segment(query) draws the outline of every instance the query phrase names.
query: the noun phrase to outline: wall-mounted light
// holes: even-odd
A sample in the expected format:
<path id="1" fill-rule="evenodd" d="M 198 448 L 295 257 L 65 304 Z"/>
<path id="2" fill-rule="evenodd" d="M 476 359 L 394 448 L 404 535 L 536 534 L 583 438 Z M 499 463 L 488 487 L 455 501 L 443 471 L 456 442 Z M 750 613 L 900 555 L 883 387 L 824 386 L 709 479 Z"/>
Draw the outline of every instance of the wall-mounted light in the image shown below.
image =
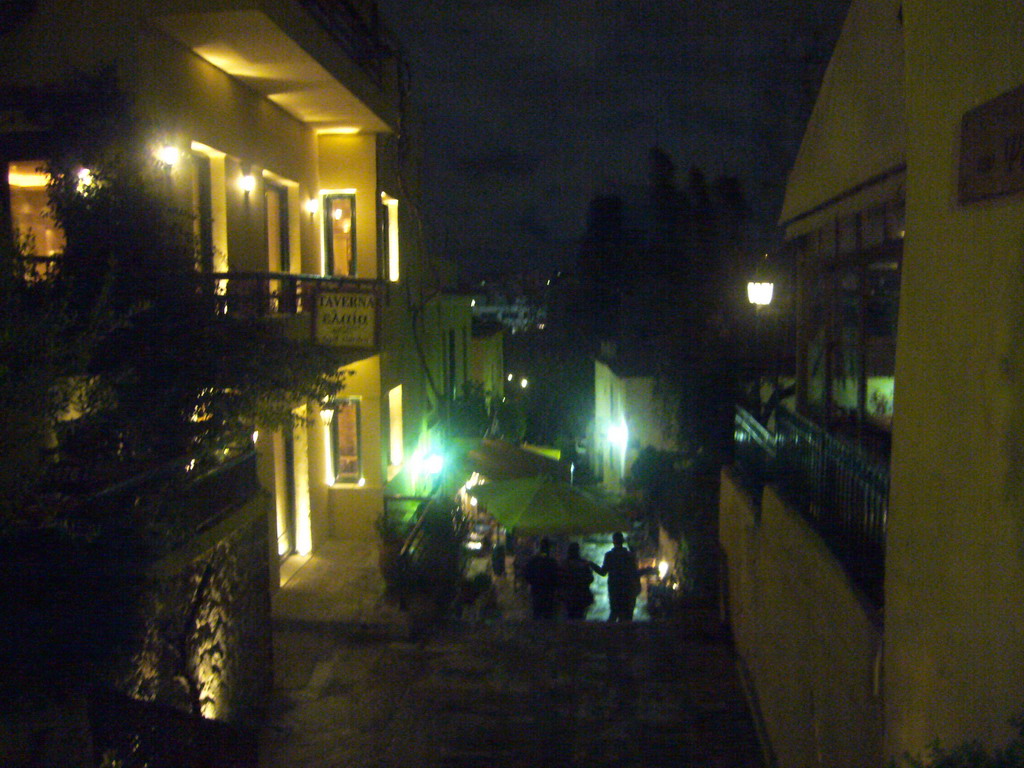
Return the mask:
<path id="1" fill-rule="evenodd" d="M 241 190 L 247 194 L 255 191 L 256 187 L 256 178 L 252 173 L 242 175 L 239 180 L 239 186 Z"/>
<path id="2" fill-rule="evenodd" d="M 334 409 L 325 407 L 320 410 L 320 417 L 322 422 L 324 426 L 330 426 L 333 420 L 335 412 Z"/>
<path id="3" fill-rule="evenodd" d="M 161 163 L 169 167 L 175 166 L 181 160 L 181 151 L 175 146 L 167 144 L 160 147 L 154 152 L 155 158 Z"/>
<path id="4" fill-rule="evenodd" d="M 319 209 L 319 203 L 317 199 L 313 198 L 309 198 L 304 204 L 305 211 L 312 216 L 316 214 Z"/>

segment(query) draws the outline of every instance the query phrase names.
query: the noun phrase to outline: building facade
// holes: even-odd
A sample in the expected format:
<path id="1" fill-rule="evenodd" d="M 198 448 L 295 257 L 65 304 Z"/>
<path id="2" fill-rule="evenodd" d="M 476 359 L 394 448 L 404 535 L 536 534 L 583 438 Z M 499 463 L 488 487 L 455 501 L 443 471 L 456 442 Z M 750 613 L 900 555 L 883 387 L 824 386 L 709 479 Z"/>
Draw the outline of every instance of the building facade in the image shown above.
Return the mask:
<path id="1" fill-rule="evenodd" d="M 415 460 L 440 446 L 439 416 L 446 391 L 467 378 L 470 325 L 468 300 L 444 298 L 443 270 L 427 269 L 415 226 L 416 159 L 401 91 L 402 63 L 396 44 L 381 25 L 374 2 L 182 3 L 31 2 L 0 26 L 0 162 L 4 170 L 0 193 L 4 237 L 29 235 L 35 255 L 59 258 L 63 237 L 47 216 L 44 164 L 60 147 L 50 146 L 45 104 L 76 76 L 110 67 L 119 86 L 130 94 L 157 159 L 165 166 L 168 199 L 193 215 L 200 270 L 216 283 L 222 312 L 255 315 L 286 326 L 292 336 L 332 346 L 348 375 L 343 388 L 325 402 L 295 403 L 296 427 L 274 432 L 255 428 L 261 484 L 274 496 L 272 565 L 291 554 L 308 554 L 329 536 L 369 542 L 388 495 L 405 496 L 429 490 L 430 480 Z"/>
<path id="2" fill-rule="evenodd" d="M 1020 269 L 1024 236 L 1024 169 L 1019 151 L 1024 130 L 1024 57 L 1017 42 L 1024 29 L 1024 11 L 986 0 L 950 5 L 912 0 L 853 0 L 790 178 L 782 218 L 801 278 L 798 325 L 798 416 L 780 419 L 790 426 L 773 435 L 737 427 L 738 455 L 759 441 L 782 472 L 768 474 L 763 493 L 731 470 L 723 474 L 720 533 L 727 560 L 730 614 L 780 765 L 883 765 L 907 752 L 923 755 L 936 739 L 948 750 L 974 738 L 993 748 L 1010 738 L 1024 705 L 1024 566 L 1020 504 Z M 875 592 L 857 573 L 866 552 L 845 522 L 856 518 L 873 527 L 880 570 Z M 822 460 L 802 498 L 791 483 L 802 471 L 793 462 L 797 432 Z"/>

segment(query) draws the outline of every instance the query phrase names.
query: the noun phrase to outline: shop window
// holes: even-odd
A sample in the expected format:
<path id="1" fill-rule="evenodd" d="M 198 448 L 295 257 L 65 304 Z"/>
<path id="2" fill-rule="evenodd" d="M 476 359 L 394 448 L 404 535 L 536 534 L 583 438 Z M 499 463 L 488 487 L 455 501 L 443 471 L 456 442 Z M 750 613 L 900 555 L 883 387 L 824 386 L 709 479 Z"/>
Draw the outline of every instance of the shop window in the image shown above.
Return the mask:
<path id="1" fill-rule="evenodd" d="M 352 398 L 333 400 L 332 407 L 334 412 L 330 427 L 330 434 L 334 467 L 334 478 L 336 483 L 357 483 L 361 477 L 360 444 L 360 400 Z"/>
<path id="2" fill-rule="evenodd" d="M 325 213 L 324 217 L 325 239 L 325 274 L 337 276 L 356 276 L 355 224 L 355 195 L 350 193 L 326 194 L 324 200 Z"/>

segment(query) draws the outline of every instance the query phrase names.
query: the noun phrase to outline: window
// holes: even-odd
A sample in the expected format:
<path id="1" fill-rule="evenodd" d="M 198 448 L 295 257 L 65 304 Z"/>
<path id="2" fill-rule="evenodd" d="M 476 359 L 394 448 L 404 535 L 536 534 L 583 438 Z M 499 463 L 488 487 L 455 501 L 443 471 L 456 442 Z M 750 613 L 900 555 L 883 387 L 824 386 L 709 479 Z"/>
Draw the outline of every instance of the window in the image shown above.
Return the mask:
<path id="1" fill-rule="evenodd" d="M 398 206 L 398 201 L 382 192 L 381 197 L 381 208 L 379 217 L 381 230 L 380 253 L 386 257 L 383 261 L 387 268 L 387 279 L 392 282 L 397 282 L 399 278 L 399 267 Z"/>
<path id="2" fill-rule="evenodd" d="M 268 257 L 268 269 L 272 272 L 290 272 L 290 257 L 288 203 L 287 187 L 265 178 L 265 214 Z"/>
<path id="3" fill-rule="evenodd" d="M 192 166 L 192 206 L 194 234 L 198 245 L 200 269 L 205 272 L 212 272 L 214 268 L 214 251 L 213 210 L 212 196 L 213 192 L 211 161 L 208 156 L 199 152 L 191 151 L 188 156 Z"/>
<path id="4" fill-rule="evenodd" d="M 873 245 L 861 248 L 852 254 L 838 256 L 832 251 L 811 253 L 802 270 L 804 300 L 801 309 L 803 360 L 800 398 L 802 410 L 828 430 L 844 435 L 878 456 L 887 455 L 893 414 L 896 325 L 898 311 L 902 246 L 897 229 L 885 226 L 884 239 L 881 243 L 883 210 L 876 210 L 865 216 Z"/>
<path id="5" fill-rule="evenodd" d="M 330 426 L 330 436 L 334 466 L 334 479 L 336 483 L 357 483 L 361 477 L 360 446 L 359 436 L 360 430 L 360 400 L 352 398 L 334 400 L 332 406 L 334 413 Z"/>
<path id="6" fill-rule="evenodd" d="M 388 392 L 389 423 L 389 466 L 397 467 L 404 462 L 404 442 L 403 419 L 402 385 L 398 385 Z"/>
<path id="7" fill-rule="evenodd" d="M 44 169 L 46 163 L 42 160 L 12 161 L 8 166 L 8 183 L 10 191 L 12 226 L 16 238 L 27 246 L 30 255 L 46 257 L 61 253 L 65 246 L 64 234 L 54 221 L 50 211 L 47 190 L 49 178 Z"/>
<path id="8" fill-rule="evenodd" d="M 355 227 L 355 195 L 350 193 L 325 194 L 324 201 L 325 212 L 324 221 L 325 247 L 325 274 L 337 276 L 356 276 Z"/>

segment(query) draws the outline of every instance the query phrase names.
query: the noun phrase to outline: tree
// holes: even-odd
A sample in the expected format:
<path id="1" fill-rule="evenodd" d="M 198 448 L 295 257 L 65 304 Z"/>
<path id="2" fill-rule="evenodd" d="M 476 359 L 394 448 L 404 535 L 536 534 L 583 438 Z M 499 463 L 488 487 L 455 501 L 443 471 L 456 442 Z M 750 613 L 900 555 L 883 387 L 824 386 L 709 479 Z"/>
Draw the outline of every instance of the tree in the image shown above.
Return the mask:
<path id="1" fill-rule="evenodd" d="M 344 377 L 333 349 L 287 338 L 274 325 L 216 313 L 213 281 L 201 276 L 191 212 L 174 208 L 167 195 L 166 168 L 152 155 L 153 135 L 108 69 L 68 87 L 52 106 L 52 144 L 59 149 L 49 160 L 49 197 L 54 219 L 64 232 L 67 244 L 45 298 L 63 308 L 65 319 L 58 350 L 52 355 L 55 386 L 63 391 L 57 406 L 73 405 L 77 418 L 63 420 L 58 435 L 66 449 L 83 448 L 121 462 L 145 462 L 182 454 L 211 455 L 225 445 L 245 439 L 257 422 L 273 428 L 290 421 L 296 403 L 328 399 L 343 385 Z"/>

